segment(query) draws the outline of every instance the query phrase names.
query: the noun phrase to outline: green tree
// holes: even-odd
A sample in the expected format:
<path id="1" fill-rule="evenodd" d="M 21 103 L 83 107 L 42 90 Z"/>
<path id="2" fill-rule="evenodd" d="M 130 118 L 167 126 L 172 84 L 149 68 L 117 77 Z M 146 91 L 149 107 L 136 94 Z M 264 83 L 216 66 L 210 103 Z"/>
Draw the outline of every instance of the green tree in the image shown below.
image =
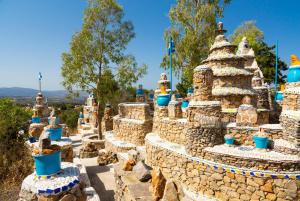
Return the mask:
<path id="1" fill-rule="evenodd" d="M 256 26 L 255 21 L 246 21 L 239 26 L 230 37 L 231 43 L 238 45 L 244 36 L 248 38 L 249 44 L 254 50 L 257 62 L 262 71 L 265 78 L 265 82 L 269 83 L 273 83 L 275 79 L 275 64 L 276 60 L 275 47 L 277 46 L 273 45 L 269 46 L 264 40 L 264 33 Z M 287 70 L 288 68 L 287 64 L 278 57 L 278 69 L 279 83 L 284 83 L 286 76 L 283 72 Z"/>
<path id="2" fill-rule="evenodd" d="M 224 8 L 228 4 L 229 4 L 231 0 L 177 0 L 176 5 L 170 9 L 169 16 L 171 23 L 171 27 L 166 30 L 164 34 L 166 45 L 168 45 L 169 38 L 171 35 L 174 41 L 176 50 L 173 59 L 173 63 L 174 71 L 176 76 L 181 76 L 181 83 L 177 84 L 177 88 L 181 94 L 185 94 L 188 87 L 192 87 L 193 69 L 201 63 L 208 55 L 210 46 L 213 42 L 217 25 L 216 19 L 222 17 Z M 162 68 L 167 69 L 169 68 L 169 61 L 167 53 L 163 58 L 161 65 Z"/>
<path id="3" fill-rule="evenodd" d="M 98 123 L 103 115 L 103 105 L 115 95 L 117 89 L 123 89 L 129 86 L 138 80 L 138 78 L 146 73 L 147 67 L 145 64 L 138 66 L 133 56 L 124 54 L 125 47 L 135 35 L 133 26 L 131 22 L 123 20 L 124 13 L 122 7 L 114 0 L 90 0 L 87 8 L 85 12 L 83 25 L 81 31 L 75 34 L 72 39 L 70 46 L 70 52 L 62 54 L 63 65 L 62 67 L 63 85 L 69 92 L 74 93 L 75 89 L 80 89 L 94 94 L 98 102 Z M 99 138 L 102 139 L 101 124 L 99 123 Z"/>

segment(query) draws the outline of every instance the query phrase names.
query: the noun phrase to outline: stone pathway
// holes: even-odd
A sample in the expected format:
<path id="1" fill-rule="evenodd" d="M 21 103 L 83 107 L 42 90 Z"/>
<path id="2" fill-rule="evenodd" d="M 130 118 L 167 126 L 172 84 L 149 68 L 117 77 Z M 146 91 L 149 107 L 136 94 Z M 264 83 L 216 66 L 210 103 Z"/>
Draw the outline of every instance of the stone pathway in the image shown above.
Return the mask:
<path id="1" fill-rule="evenodd" d="M 99 196 L 101 201 L 114 201 L 114 188 L 115 190 L 114 171 L 113 166 L 112 164 L 105 166 L 99 166 L 97 163 L 97 157 L 92 158 L 79 159 L 81 162 L 86 168 L 91 184 L 91 186 L 95 189 Z M 77 158 L 79 155 L 79 151 L 81 147 L 81 136 L 79 133 L 78 135 L 70 136 L 72 140 L 73 144 L 73 149 L 76 156 Z"/>

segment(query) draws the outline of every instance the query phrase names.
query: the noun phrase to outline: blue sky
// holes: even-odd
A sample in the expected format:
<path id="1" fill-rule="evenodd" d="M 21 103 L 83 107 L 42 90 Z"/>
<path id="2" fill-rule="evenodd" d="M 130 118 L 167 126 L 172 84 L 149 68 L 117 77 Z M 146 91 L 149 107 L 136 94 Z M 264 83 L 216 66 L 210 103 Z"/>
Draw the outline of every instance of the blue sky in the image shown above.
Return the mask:
<path id="1" fill-rule="evenodd" d="M 0 0 L 0 87 L 10 87 L 14 86 L 23 87 L 37 88 L 37 75 L 40 70 L 43 74 L 43 88 L 48 90 L 63 89 L 60 83 L 62 79 L 60 75 L 61 59 L 61 53 L 68 50 L 72 35 L 81 28 L 83 13 L 86 4 L 85 0 L 9 0 Z M 298 54 L 300 58 L 300 14 L 299 10 L 300 6 L 300 1 L 296 0 L 234 0 L 225 10 L 223 21 L 229 36 L 236 27 L 246 20 L 255 20 L 258 27 L 264 31 L 265 35 L 265 40 L 270 44 L 275 44 L 279 39 L 279 52 L 281 57 L 289 63 L 289 54 Z M 165 51 L 165 45 L 163 39 L 163 31 L 169 26 L 168 11 L 170 7 L 176 0 L 119 0 L 119 3 L 123 5 L 126 14 L 125 17 L 133 22 L 135 27 L 136 37 L 128 46 L 127 52 L 135 55 L 138 62 L 149 64 L 148 74 L 138 82 L 148 88 L 155 88 L 159 75 L 163 71 L 159 66 L 163 55 Z"/>

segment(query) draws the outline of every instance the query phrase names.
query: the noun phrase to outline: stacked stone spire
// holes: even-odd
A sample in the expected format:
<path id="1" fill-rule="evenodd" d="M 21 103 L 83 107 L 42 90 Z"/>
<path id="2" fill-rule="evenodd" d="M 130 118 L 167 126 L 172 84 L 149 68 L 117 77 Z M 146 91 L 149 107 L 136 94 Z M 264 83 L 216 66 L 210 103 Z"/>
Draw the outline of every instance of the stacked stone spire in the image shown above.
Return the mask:
<path id="1" fill-rule="evenodd" d="M 246 60 L 244 57 L 235 54 L 236 46 L 230 43 L 226 38 L 224 34 L 223 24 L 219 22 L 217 33 L 214 43 L 210 49 L 210 53 L 207 59 L 203 60 L 203 64 L 211 68 L 214 76 L 212 88 L 212 95 L 215 100 L 221 100 L 222 110 L 226 109 L 237 108 L 242 104 L 243 97 L 247 95 L 251 97 L 256 95 L 255 91 L 252 88 L 252 80 L 253 74 L 244 68 Z"/>
<path id="2" fill-rule="evenodd" d="M 252 83 L 252 87 L 260 87 L 264 85 L 264 78 L 263 74 L 256 61 L 255 56 L 254 50 L 251 48 L 250 47 L 248 41 L 246 37 L 243 37 L 242 41 L 240 42 L 238 46 L 237 55 L 244 57 L 246 59 L 245 64 L 245 69 L 249 70 L 252 74 L 253 73 Z"/>
<path id="3" fill-rule="evenodd" d="M 262 109 L 270 109 L 269 90 L 268 86 L 264 83 L 264 77 L 262 72 L 256 61 L 255 56 L 254 50 L 250 47 L 248 41 L 246 37 L 243 37 L 242 41 L 239 43 L 237 52 L 236 54 L 245 58 L 245 69 L 252 73 L 253 73 L 252 82 L 252 88 L 256 91 L 257 95 L 257 108 Z"/>

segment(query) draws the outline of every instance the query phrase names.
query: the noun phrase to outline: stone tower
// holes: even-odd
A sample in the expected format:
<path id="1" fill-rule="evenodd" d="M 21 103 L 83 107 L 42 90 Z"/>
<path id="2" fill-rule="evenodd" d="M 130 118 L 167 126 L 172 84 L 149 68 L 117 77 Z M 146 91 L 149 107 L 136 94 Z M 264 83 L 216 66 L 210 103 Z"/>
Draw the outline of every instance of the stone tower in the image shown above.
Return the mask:
<path id="1" fill-rule="evenodd" d="M 222 117 L 220 101 L 212 101 L 212 91 L 213 73 L 210 67 L 204 65 L 200 65 L 194 69 L 193 82 L 194 91 L 194 95 L 192 99 L 189 104 L 187 112 L 187 120 L 186 149 L 189 154 L 193 156 L 203 156 L 203 149 L 207 147 L 211 147 L 215 145 L 222 144 L 224 135 L 221 130 L 221 117 Z"/>
<path id="2" fill-rule="evenodd" d="M 245 36 L 239 44 L 237 52 L 237 55 L 240 56 L 244 57 L 246 59 L 245 64 L 245 69 L 252 73 L 253 73 L 252 84 L 253 89 L 256 91 L 257 95 L 257 108 L 260 109 L 270 109 L 269 96 L 269 88 L 265 85 L 264 81 L 264 77 L 262 72 L 257 63 L 255 58 L 255 54 L 252 48 L 249 47 L 248 41 L 246 37 Z"/>
<path id="3" fill-rule="evenodd" d="M 214 80 L 213 78 L 212 95 L 215 100 L 221 100 L 222 110 L 237 108 L 242 104 L 242 100 L 244 96 L 249 95 L 254 101 L 255 99 L 251 97 L 256 96 L 256 92 L 252 89 L 252 80 L 253 74 L 244 68 L 246 60 L 244 57 L 235 54 L 236 46 L 230 43 L 226 38 L 224 34 L 226 32 L 223 28 L 223 24 L 219 23 L 216 37 L 214 43 L 210 49 L 210 53 L 207 59 L 203 60 L 203 64 L 211 68 L 213 72 Z"/>

